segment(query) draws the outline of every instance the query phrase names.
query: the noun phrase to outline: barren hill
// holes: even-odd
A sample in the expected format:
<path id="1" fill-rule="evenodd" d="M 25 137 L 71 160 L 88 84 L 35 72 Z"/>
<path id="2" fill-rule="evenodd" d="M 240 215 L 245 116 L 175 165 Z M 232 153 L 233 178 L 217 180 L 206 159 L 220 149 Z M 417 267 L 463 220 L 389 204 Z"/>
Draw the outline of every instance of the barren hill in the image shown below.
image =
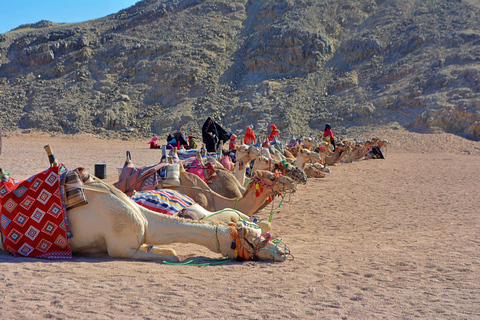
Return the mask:
<path id="1" fill-rule="evenodd" d="M 328 121 L 340 135 L 352 134 L 356 128 L 383 125 L 426 131 L 444 131 L 480 140 L 480 20 L 480 2 L 473 0 L 452 1 L 440 0 L 340 0 L 144 0 L 129 8 L 103 18 L 75 24 L 59 24 L 46 21 L 22 26 L 0 36 L 0 125 L 7 130 L 32 128 L 40 131 L 70 133 L 92 133 L 106 137 L 148 137 L 154 133 L 163 135 L 181 128 L 186 132 L 198 134 L 206 116 L 214 116 L 230 131 L 242 135 L 246 126 L 253 125 L 258 134 L 266 133 L 271 122 L 277 124 L 284 139 L 293 135 L 317 133 Z"/>

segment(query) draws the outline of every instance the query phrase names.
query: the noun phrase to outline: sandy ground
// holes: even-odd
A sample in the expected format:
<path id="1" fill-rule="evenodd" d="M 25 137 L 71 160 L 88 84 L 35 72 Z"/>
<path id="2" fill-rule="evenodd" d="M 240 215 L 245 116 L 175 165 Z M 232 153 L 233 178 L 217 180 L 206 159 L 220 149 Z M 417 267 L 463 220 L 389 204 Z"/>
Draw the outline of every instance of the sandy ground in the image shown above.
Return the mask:
<path id="1" fill-rule="evenodd" d="M 397 130 L 377 130 L 363 140 L 375 135 L 393 142 L 385 160 L 371 160 L 332 166 L 332 172 L 324 179 L 311 179 L 292 196 L 291 201 L 275 211 L 272 232 L 289 246 L 296 259 L 281 263 L 249 262 L 197 267 L 111 259 L 106 256 L 76 256 L 75 261 L 63 262 L 14 257 L 0 252 L 0 319 L 46 318 L 67 319 L 286 319 L 480 319 L 480 143 L 466 140 L 449 134 L 420 134 Z M 58 136 L 36 133 L 25 134 L 4 132 L 3 147 L 0 164 L 17 179 L 24 179 L 46 168 L 49 162 L 42 146 L 50 143 L 58 159 L 70 169 L 82 166 L 93 172 L 95 163 L 107 163 L 107 182 L 114 182 L 127 150 L 131 151 L 134 163 L 140 166 L 154 164 L 160 159 L 161 151 L 147 149 L 147 141 L 106 141 L 87 136 Z M 194 257 L 221 257 L 200 246 L 174 244 L 182 261 Z M 259 218 L 267 218 L 270 212 L 266 209 Z"/>

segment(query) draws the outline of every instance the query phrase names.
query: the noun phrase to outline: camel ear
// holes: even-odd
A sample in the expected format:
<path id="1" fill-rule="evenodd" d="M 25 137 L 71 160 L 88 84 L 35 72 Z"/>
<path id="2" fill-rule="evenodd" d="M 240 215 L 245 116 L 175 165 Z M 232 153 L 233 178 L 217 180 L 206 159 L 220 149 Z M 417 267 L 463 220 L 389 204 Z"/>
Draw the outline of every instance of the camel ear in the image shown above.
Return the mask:
<path id="1" fill-rule="evenodd" d="M 179 166 L 179 171 L 183 173 L 185 172 L 185 169 L 183 165 L 181 163 Z"/>

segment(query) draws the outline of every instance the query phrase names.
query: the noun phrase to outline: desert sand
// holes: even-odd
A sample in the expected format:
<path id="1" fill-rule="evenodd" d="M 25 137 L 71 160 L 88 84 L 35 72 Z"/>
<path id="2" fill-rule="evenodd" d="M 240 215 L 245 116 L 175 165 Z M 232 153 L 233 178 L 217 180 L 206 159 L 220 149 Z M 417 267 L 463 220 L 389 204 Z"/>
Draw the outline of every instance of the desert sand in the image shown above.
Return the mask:
<path id="1" fill-rule="evenodd" d="M 50 261 L 12 256 L 4 252 L 0 252 L 0 318 L 5 319 L 233 319 L 480 319 L 480 143 L 449 134 L 421 134 L 400 130 L 378 129 L 358 139 L 376 136 L 392 141 L 384 160 L 368 160 L 333 166 L 325 179 L 311 179 L 274 213 L 272 234 L 287 243 L 295 258 L 282 263 L 260 262 L 237 262 L 201 267 L 113 259 L 103 255 L 75 256 L 75 261 Z M 39 133 L 4 132 L 1 164 L 14 178 L 24 179 L 47 168 L 48 160 L 43 146 L 50 143 L 59 161 L 69 168 L 84 167 L 93 173 L 95 164 L 107 164 L 107 182 L 116 182 L 117 168 L 123 165 L 126 150 L 131 151 L 133 162 L 139 166 L 150 165 L 160 161 L 161 151 L 148 149 L 147 141 L 100 140 L 92 136 L 55 136 Z M 181 261 L 199 257 L 218 258 L 222 257 L 200 246 L 174 244 Z M 257 215 L 265 220 L 270 213 L 270 207 Z"/>

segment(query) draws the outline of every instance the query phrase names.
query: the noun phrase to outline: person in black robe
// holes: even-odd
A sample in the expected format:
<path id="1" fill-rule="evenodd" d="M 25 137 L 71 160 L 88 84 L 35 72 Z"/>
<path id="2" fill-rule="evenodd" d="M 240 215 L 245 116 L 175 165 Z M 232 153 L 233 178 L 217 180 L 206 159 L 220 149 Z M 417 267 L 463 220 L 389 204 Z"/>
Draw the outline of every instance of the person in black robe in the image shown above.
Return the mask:
<path id="1" fill-rule="evenodd" d="M 217 123 L 216 123 L 212 117 L 208 117 L 202 127 L 202 139 L 206 146 L 207 152 L 216 152 L 217 148 L 222 145 L 227 141 L 229 141 L 231 134 L 225 130 Z"/>

